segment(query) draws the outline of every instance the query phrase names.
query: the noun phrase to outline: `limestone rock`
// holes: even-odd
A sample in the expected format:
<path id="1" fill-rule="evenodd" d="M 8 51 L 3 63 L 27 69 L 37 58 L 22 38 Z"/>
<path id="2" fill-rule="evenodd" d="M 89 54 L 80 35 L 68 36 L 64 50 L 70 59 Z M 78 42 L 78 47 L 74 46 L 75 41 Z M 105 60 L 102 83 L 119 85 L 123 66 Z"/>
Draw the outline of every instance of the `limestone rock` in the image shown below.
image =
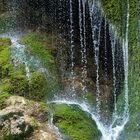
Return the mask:
<path id="1" fill-rule="evenodd" d="M 30 140 L 57 140 L 57 137 L 53 131 L 49 129 L 47 113 L 47 108 L 45 111 L 42 107 L 40 103 L 28 100 L 22 97 L 16 96 L 11 96 L 6 102 L 6 108 L 5 108 L 2 110 L 0 110 L 0 140 L 8 139 L 25 140 L 23 139 Z"/>

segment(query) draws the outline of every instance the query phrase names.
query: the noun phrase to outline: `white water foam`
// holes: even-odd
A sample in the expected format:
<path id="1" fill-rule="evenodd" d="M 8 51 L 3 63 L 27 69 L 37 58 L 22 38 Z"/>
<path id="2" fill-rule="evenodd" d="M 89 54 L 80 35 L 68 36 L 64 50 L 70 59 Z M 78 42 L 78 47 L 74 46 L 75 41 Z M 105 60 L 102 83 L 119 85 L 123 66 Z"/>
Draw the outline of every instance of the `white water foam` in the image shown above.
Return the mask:
<path id="1" fill-rule="evenodd" d="M 117 116 L 115 121 L 114 119 L 114 121 L 111 125 L 107 126 L 100 121 L 100 117 L 99 119 L 98 116 L 95 112 L 94 114 L 93 108 L 91 108 L 89 104 L 83 101 L 81 102 L 75 100 L 71 100 L 67 99 L 69 100 L 63 99 L 58 99 L 51 101 L 47 102 L 47 104 L 55 103 L 58 104 L 76 105 L 80 107 L 80 109 L 87 113 L 91 115 L 91 118 L 95 121 L 98 128 L 102 134 L 101 140 L 117 140 L 118 137 L 123 130 L 128 120 L 126 118 L 122 119 L 123 118 L 117 118 Z M 122 121 L 120 122 L 114 126 L 114 123 L 118 120 L 117 119 Z"/>

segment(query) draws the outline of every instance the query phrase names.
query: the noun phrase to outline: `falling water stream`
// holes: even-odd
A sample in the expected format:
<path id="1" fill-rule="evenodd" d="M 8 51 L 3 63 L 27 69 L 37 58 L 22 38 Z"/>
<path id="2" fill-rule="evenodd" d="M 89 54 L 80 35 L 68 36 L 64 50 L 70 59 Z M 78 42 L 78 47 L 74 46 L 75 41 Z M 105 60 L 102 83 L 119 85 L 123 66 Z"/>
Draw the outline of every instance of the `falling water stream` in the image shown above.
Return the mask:
<path id="1" fill-rule="evenodd" d="M 31 77 L 31 73 L 30 70 L 32 67 L 39 72 L 43 73 L 47 79 L 49 76 L 48 70 L 43 66 L 43 62 L 38 58 L 30 54 L 30 52 L 28 51 L 26 46 L 19 43 L 18 44 L 18 39 L 16 38 L 11 38 L 12 44 L 11 48 L 12 48 L 11 54 L 12 52 L 12 58 L 13 62 L 15 65 L 15 66 L 19 64 L 23 64 L 25 65 L 26 75 L 29 79 Z"/>
<path id="2" fill-rule="evenodd" d="M 75 48 L 74 43 L 74 36 L 73 21 L 73 5 L 72 0 L 70 0 L 70 51 L 71 65 L 71 83 L 73 93 L 75 90 L 74 82 L 75 80 L 74 69 L 74 64 L 75 66 L 74 61 L 74 46 Z"/>
<path id="3" fill-rule="evenodd" d="M 129 0 L 127 0 L 127 13 L 126 24 L 125 39 L 123 42 L 124 44 L 123 45 L 124 59 L 125 74 L 125 83 L 124 81 L 125 85 L 125 107 L 124 112 L 125 116 L 129 119 L 129 108 L 128 93 L 128 45 L 129 41 L 128 40 L 129 26 L 129 15 L 130 17 L 129 12 Z"/>
<path id="4" fill-rule="evenodd" d="M 91 7 L 90 8 L 90 15 L 92 35 L 93 47 L 94 52 L 93 59 L 95 60 L 96 72 L 96 107 L 94 108 L 84 100 L 82 101 L 76 100 L 76 98 L 72 99 L 69 99 L 58 97 L 51 101 L 47 101 L 47 105 L 48 104 L 54 103 L 59 104 L 76 105 L 82 110 L 89 114 L 94 121 L 95 121 L 98 128 L 101 131 L 102 135 L 101 140 L 117 140 L 120 134 L 123 130 L 125 126 L 129 119 L 129 115 L 128 92 L 128 40 L 129 18 L 129 0 L 127 3 L 128 10 L 127 8 L 127 21 L 126 26 L 125 37 L 122 44 L 123 48 L 124 74 L 125 79 L 124 80 L 124 93 L 125 105 L 123 114 L 120 117 L 117 112 L 116 86 L 116 81 L 115 58 L 116 40 L 117 36 L 115 30 L 113 26 L 110 26 L 110 36 L 112 53 L 113 73 L 113 83 L 114 105 L 114 116 L 110 119 L 112 119 L 112 123 L 106 124 L 101 120 L 101 116 L 100 82 L 100 70 L 99 72 L 100 66 L 99 52 L 100 46 L 101 24 L 103 19 L 102 18 L 102 14 L 98 2 L 93 3 Z M 29 79 L 31 76 L 31 67 L 33 67 L 38 71 L 44 74 L 47 79 L 49 79 L 50 75 L 47 69 L 43 66 L 43 62 L 37 57 L 30 54 L 25 45 L 20 44 L 17 37 L 13 37 L 9 36 L 11 38 L 12 44 L 11 48 L 12 50 L 12 60 L 15 65 L 15 66 L 21 63 L 25 65 L 26 75 Z M 86 38 L 86 15 L 85 0 L 79 0 L 79 20 L 80 42 L 81 53 L 82 73 L 82 81 L 84 85 L 85 87 L 86 85 L 87 71 L 87 61 Z M 76 47 L 74 43 L 74 33 L 73 2 L 74 1 L 70 0 L 69 4 L 70 10 L 70 57 L 71 65 L 70 63 L 71 81 L 71 87 L 72 91 L 75 91 L 75 87 L 74 85 L 75 79 L 74 66 L 75 68 L 74 55 L 74 48 Z M 105 20 L 105 58 L 107 54 L 106 33 L 106 18 Z M 53 124 L 53 116 L 51 113 L 51 123 L 49 124 Z M 72 92 L 72 96 L 75 97 L 73 95 L 76 94 Z M 55 126 L 55 128 L 59 133 L 59 131 Z"/>
<path id="5" fill-rule="evenodd" d="M 81 0 L 79 0 L 79 20 L 80 34 L 80 41 L 81 51 L 82 59 L 81 57 L 82 69 L 82 82 L 84 85 L 85 87 L 86 85 L 85 80 L 87 77 L 87 63 L 86 48 L 86 27 L 85 23 L 86 25 L 85 21 L 86 23 L 85 6 L 85 1 L 83 0 L 81 4 Z M 87 89 L 83 88 L 83 92 L 84 91 Z M 83 13 L 82 11 L 83 8 Z"/>
<path id="6" fill-rule="evenodd" d="M 112 48 L 112 59 L 113 63 L 112 61 L 113 65 L 113 88 L 114 102 L 114 115 L 116 115 L 117 109 L 117 102 L 116 87 L 116 77 L 115 62 L 115 54 L 116 40 L 116 36 L 117 38 L 116 32 L 112 32 L 114 31 L 113 26 L 110 25 L 110 30 L 109 28 L 110 32 L 110 36 Z"/>
<path id="7" fill-rule="evenodd" d="M 106 78 L 108 74 L 107 73 L 107 31 L 106 33 L 107 27 L 107 21 L 105 16 L 105 23 L 104 27 L 105 33 L 105 38 L 104 36 L 105 40 L 104 39 L 105 43 L 105 47 L 104 45 L 105 51 L 105 55 L 104 60 L 105 58 L 105 65 L 104 63 L 105 67 L 105 72 Z"/>
<path id="8" fill-rule="evenodd" d="M 100 15 L 99 8 L 100 7 L 96 7 L 98 6 L 93 4 L 90 11 L 91 13 L 90 12 L 91 22 L 92 34 L 92 38 L 94 46 L 93 45 L 95 53 L 95 55 L 94 53 L 96 68 L 96 96 L 97 94 L 96 99 L 96 109 L 98 113 L 99 117 L 100 115 L 100 104 L 101 106 L 100 97 L 100 90 L 99 75 L 99 53 L 100 39 L 101 21 L 102 19 Z"/>
<path id="9" fill-rule="evenodd" d="M 112 122 L 108 124 L 106 124 L 101 120 L 100 115 L 100 104 L 101 106 L 100 99 L 100 92 L 99 71 L 99 54 L 100 40 L 101 26 L 102 18 L 100 14 L 101 14 L 99 10 L 98 4 L 96 5 L 93 4 L 91 8 L 90 13 L 92 32 L 92 36 L 94 47 L 93 45 L 95 52 L 96 74 L 96 99 L 97 103 L 96 104 L 96 108 L 93 109 L 86 101 L 78 101 L 75 99 L 68 99 L 60 98 L 59 96 L 55 99 L 49 102 L 47 102 L 47 104 L 54 103 L 59 104 L 76 105 L 84 111 L 87 112 L 96 123 L 99 130 L 101 131 L 102 135 L 101 140 L 117 140 L 120 134 L 123 130 L 125 126 L 129 119 L 129 115 L 128 94 L 128 37 L 129 17 L 129 2 L 128 2 L 126 30 L 125 37 L 122 44 L 123 48 L 124 69 L 125 69 L 124 73 L 125 79 L 124 86 L 125 96 L 124 94 L 125 100 L 125 104 L 124 111 L 122 115 L 118 115 L 117 110 L 116 88 L 116 82 L 115 57 L 116 42 L 117 36 L 116 32 L 113 26 L 110 25 L 109 30 L 111 43 L 112 49 L 112 54 L 113 74 L 113 85 L 114 105 L 114 112 L 112 118 Z M 85 64 L 86 57 L 84 56 L 86 52 L 84 48 L 86 44 L 83 43 L 85 38 L 83 34 L 85 29 L 81 27 L 86 25 L 84 25 L 84 19 L 83 20 L 83 25 L 82 22 L 82 11 L 81 9 L 82 5 L 85 5 L 83 2 L 81 6 L 81 0 L 79 0 L 79 17 L 80 37 L 80 38 L 82 58 L 81 62 Z M 73 22 L 72 17 L 72 10 L 71 13 L 71 26 Z M 73 32 L 72 26 L 71 27 L 71 36 Z M 72 59 L 73 61 L 73 53 L 71 50 Z M 83 17 L 85 19 L 84 14 L 85 11 L 83 10 Z M 105 22 L 105 30 L 106 28 L 106 20 Z M 73 46 L 71 46 L 72 51 L 73 50 Z M 83 6 L 83 9 L 86 7 Z M 72 61 L 72 65 L 73 67 L 73 63 Z M 107 49 L 106 52 L 104 53 L 107 53 Z M 106 32 L 105 35 L 106 37 Z M 72 44 L 72 39 L 71 42 Z M 72 73 L 73 75 L 73 70 Z"/>
<path id="10" fill-rule="evenodd" d="M 41 73 L 49 80 L 51 80 L 53 78 L 50 74 L 48 70 L 44 65 L 42 60 L 38 57 L 34 55 L 31 54 L 26 45 L 21 44 L 20 41 L 20 36 L 22 36 L 21 34 L 17 33 L 17 35 L 8 34 L 4 34 L 0 36 L 3 37 L 7 37 L 11 39 L 11 44 L 12 42 L 11 49 L 11 56 L 12 62 L 15 66 L 16 67 L 21 64 L 23 64 L 25 66 L 26 76 L 30 79 L 32 72 L 31 72 L 32 70 L 37 71 Z"/>

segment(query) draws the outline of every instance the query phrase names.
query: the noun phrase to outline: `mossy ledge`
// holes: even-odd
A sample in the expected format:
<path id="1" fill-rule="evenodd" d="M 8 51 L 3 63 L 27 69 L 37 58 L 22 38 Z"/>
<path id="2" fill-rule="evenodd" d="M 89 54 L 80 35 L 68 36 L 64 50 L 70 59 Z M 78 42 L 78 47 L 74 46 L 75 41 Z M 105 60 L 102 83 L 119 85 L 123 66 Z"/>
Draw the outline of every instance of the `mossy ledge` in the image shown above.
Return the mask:
<path id="1" fill-rule="evenodd" d="M 62 105 L 53 105 L 54 113 L 54 124 L 59 128 L 61 133 L 64 134 L 64 139 L 69 140 L 99 140 L 101 136 L 101 134 L 97 127 L 95 123 L 88 114 L 80 109 L 80 108 L 75 105 L 69 106 L 64 104 Z"/>

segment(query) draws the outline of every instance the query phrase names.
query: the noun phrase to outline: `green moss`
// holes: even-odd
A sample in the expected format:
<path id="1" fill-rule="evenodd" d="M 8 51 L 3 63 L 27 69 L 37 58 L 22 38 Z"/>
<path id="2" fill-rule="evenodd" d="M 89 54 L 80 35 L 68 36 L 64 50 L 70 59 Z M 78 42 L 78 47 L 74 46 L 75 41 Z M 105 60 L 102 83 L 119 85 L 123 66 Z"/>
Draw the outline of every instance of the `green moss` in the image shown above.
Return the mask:
<path id="1" fill-rule="evenodd" d="M 6 48 L 1 51 L 0 54 L 0 64 L 2 65 L 6 65 L 9 60 L 10 52 L 9 48 L 6 47 Z"/>
<path id="2" fill-rule="evenodd" d="M 8 46 L 12 45 L 11 44 L 10 40 L 6 38 L 0 38 L 0 65 L 7 65 L 5 64 L 9 63 L 10 57 L 10 48 Z"/>
<path id="3" fill-rule="evenodd" d="M 4 85 L 3 83 L 3 79 L 8 76 L 8 72 L 11 66 L 10 65 L 10 50 L 9 45 L 10 47 L 11 43 L 10 39 L 4 38 L 0 38 L 0 108 L 1 110 L 4 106 L 5 100 L 11 95 L 8 93 L 9 85 L 8 86 L 7 81 Z"/>
<path id="4" fill-rule="evenodd" d="M 11 40 L 8 38 L 0 38 L 0 50 L 2 50 L 2 46 L 4 48 L 6 46 L 10 46 L 11 44 Z"/>
<path id="5" fill-rule="evenodd" d="M 12 94 L 21 96 L 34 100 L 38 101 L 42 101 L 46 99 L 46 97 L 48 94 L 47 84 L 48 84 L 46 80 L 42 74 L 37 72 L 32 73 L 32 75 L 30 79 L 27 78 L 26 75 L 23 74 L 22 70 L 19 70 L 15 72 L 10 75 L 8 82 L 10 84 L 8 91 Z"/>
<path id="6" fill-rule="evenodd" d="M 47 35 L 43 35 L 35 33 L 30 34 L 29 36 L 25 36 L 22 40 L 23 43 L 26 44 L 31 52 L 32 53 L 35 55 L 38 55 L 43 61 L 47 63 L 47 66 L 51 66 L 51 69 L 55 63 L 53 56 L 51 55 L 47 48 L 48 47 L 46 46 L 51 44 L 49 43 L 48 42 L 49 37 Z"/>
<path id="7" fill-rule="evenodd" d="M 105 11 L 105 12 L 107 19 L 108 19 L 113 23 L 116 25 L 117 25 L 118 30 L 121 26 L 120 27 L 122 19 L 121 18 L 121 11 L 122 13 L 121 8 L 121 4 L 120 6 L 121 1 L 119 0 L 102 0 L 102 4 Z"/>
<path id="8" fill-rule="evenodd" d="M 108 20 L 115 25 L 116 29 L 117 29 L 120 36 L 123 36 L 125 31 L 126 18 L 127 2 L 128 1 L 116 0 L 103 0 L 102 3 L 106 15 Z M 132 54 L 133 49 L 132 46 L 136 46 L 137 44 L 138 27 L 139 11 L 139 1 L 137 0 L 129 1 L 130 10 L 129 11 L 130 15 L 129 24 L 129 45 L 130 43 L 129 49 Z"/>
<path id="9" fill-rule="evenodd" d="M 41 100 L 45 98 L 47 94 L 47 89 L 48 85 L 47 87 L 48 84 L 46 80 L 42 74 L 37 72 L 33 73 L 31 78 L 29 82 L 29 97 L 34 100 Z"/>
<path id="10" fill-rule="evenodd" d="M 2 80 L 2 84 L 0 84 L 0 91 L 4 92 L 8 92 L 9 93 L 11 89 L 10 90 L 11 86 L 8 80 Z"/>
<path id="11" fill-rule="evenodd" d="M 59 78 L 58 73 L 57 64 L 54 58 L 53 54 L 53 50 L 54 46 L 52 46 L 51 37 L 44 33 L 32 33 L 26 36 L 21 39 L 21 42 L 26 45 L 32 55 L 36 56 L 42 61 L 43 67 L 47 69 L 48 73 L 47 80 L 48 83 L 46 87 L 47 88 L 47 92 L 50 93 L 50 97 L 55 91 L 59 89 Z M 34 68 L 32 68 L 33 70 L 31 71 L 34 71 Z"/>
<path id="12" fill-rule="evenodd" d="M 34 129 L 38 127 L 39 125 L 38 121 L 34 118 L 32 117 L 30 120 L 30 124 Z"/>
<path id="13" fill-rule="evenodd" d="M 0 79 L 7 77 L 9 75 L 9 71 L 11 70 L 10 58 L 11 52 L 10 51 L 10 47 L 8 47 L 12 44 L 11 43 L 10 39 L 4 38 L 0 38 Z"/>
<path id="14" fill-rule="evenodd" d="M 70 138 L 68 139 L 77 140 L 98 140 L 100 136 L 100 132 L 99 132 L 95 123 L 91 118 L 91 117 L 86 114 L 86 113 L 82 111 L 76 106 L 58 105 L 57 104 L 54 108 L 54 121 L 55 125 L 59 128 L 62 134 L 64 134 Z"/>
<path id="15" fill-rule="evenodd" d="M 10 92 L 11 94 L 23 96 L 29 98 L 36 100 L 44 100 L 44 99 L 49 91 L 48 88 L 48 84 L 46 80 L 42 74 L 37 72 L 32 73 L 32 76 L 30 80 L 26 77 L 25 66 L 24 64 L 19 64 L 18 67 L 14 67 L 10 62 L 11 56 L 10 47 L 7 46 L 11 45 L 11 43 L 10 39 L 2 38 L 0 38 L 0 79 L 2 79 L 2 83 L 0 86 L 1 90 L 5 92 Z"/>
<path id="16" fill-rule="evenodd" d="M 128 134 L 132 134 L 133 132 L 133 137 L 135 138 L 140 136 L 138 135 L 140 130 L 140 119 L 139 121 L 140 115 L 140 85 L 139 87 L 140 83 L 139 72 L 140 67 L 139 62 L 140 57 L 138 58 L 136 58 L 134 62 L 130 64 L 129 79 L 129 100 L 130 116 L 130 120 L 127 126 L 126 127 L 126 131 Z M 135 54 L 140 56 L 140 50 L 138 54 L 138 52 Z M 138 60 L 138 62 L 135 61 Z M 137 55 L 136 57 L 138 57 Z M 135 137 L 134 135 L 135 133 Z"/>
<path id="17" fill-rule="evenodd" d="M 21 71 L 17 71 L 13 73 L 12 73 L 9 80 L 11 87 L 11 93 L 17 95 L 23 96 L 27 96 L 29 92 L 28 89 L 29 89 L 28 86 L 28 81 L 26 76 L 21 74 Z"/>
<path id="18" fill-rule="evenodd" d="M 2 90 L 3 91 L 8 92 L 12 94 L 22 96 L 35 100 L 41 101 L 45 99 L 48 93 L 52 89 L 55 84 L 56 83 L 52 83 L 52 87 L 50 89 L 50 84 L 48 84 L 43 74 L 37 72 L 33 72 L 30 80 L 26 77 L 25 66 L 24 64 L 20 64 L 16 67 L 13 66 L 10 62 L 11 58 L 11 54 L 10 47 L 7 46 L 10 45 L 11 45 L 11 41 L 8 39 L 4 38 L 0 38 L 0 79 L 2 79 L 2 83 L 0 86 L 0 87 Z M 50 54 L 50 58 L 51 60 L 51 56 Z"/>
<path id="19" fill-rule="evenodd" d="M 40 102 L 40 107 L 42 110 L 43 111 L 46 113 L 48 113 L 48 106 L 47 108 L 46 103 L 42 102 Z"/>
<path id="20" fill-rule="evenodd" d="M 0 110 L 4 108 L 5 107 L 5 103 L 6 99 L 11 95 L 9 93 L 5 92 L 0 92 Z M 1 87 L 0 90 L 1 91 Z"/>

